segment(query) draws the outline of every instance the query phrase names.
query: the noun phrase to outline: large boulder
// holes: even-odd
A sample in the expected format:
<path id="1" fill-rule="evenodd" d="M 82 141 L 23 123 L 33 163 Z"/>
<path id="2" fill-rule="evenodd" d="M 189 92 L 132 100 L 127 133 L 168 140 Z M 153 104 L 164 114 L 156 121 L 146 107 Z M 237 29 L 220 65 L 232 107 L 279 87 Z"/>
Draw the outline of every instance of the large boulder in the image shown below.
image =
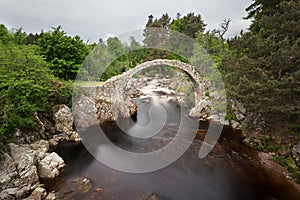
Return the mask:
<path id="1" fill-rule="evenodd" d="M 73 115 L 71 109 L 67 106 L 63 104 L 61 105 L 57 105 L 53 107 L 53 118 L 55 123 L 55 127 L 56 131 L 64 133 L 69 133 L 73 131 Z"/>
<path id="2" fill-rule="evenodd" d="M 89 127 L 93 125 L 98 124 L 99 120 L 98 119 L 98 113 L 97 115 L 98 110 L 95 104 L 95 100 L 93 98 L 83 95 L 82 95 L 75 100 L 77 100 L 74 104 L 73 108 L 75 108 L 74 113 L 74 121 L 77 129 L 80 130 L 80 129 Z"/>
<path id="3" fill-rule="evenodd" d="M 65 164 L 63 160 L 57 153 L 53 152 L 52 152 L 39 162 L 38 167 L 39 176 L 42 178 L 47 179 L 52 179 L 56 177 L 60 174 L 60 170 L 64 167 L 65 167 Z"/>

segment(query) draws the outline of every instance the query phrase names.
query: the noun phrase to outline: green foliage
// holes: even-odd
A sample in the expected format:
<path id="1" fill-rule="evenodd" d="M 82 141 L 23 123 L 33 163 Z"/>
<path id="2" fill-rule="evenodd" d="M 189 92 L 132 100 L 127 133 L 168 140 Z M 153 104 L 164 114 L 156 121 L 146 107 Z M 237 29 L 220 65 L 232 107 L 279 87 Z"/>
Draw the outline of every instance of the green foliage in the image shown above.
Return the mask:
<path id="1" fill-rule="evenodd" d="M 11 134 L 17 128 L 24 130 L 34 130 L 37 123 L 33 113 L 41 113 L 47 112 L 54 104 L 63 103 L 69 104 L 72 92 L 71 83 L 64 83 L 57 80 L 52 74 L 43 58 L 35 54 L 35 46 L 15 45 L 6 45 L 0 44 L 0 117 L 1 125 L 0 129 L 1 141 L 4 142 L 8 140 L 12 137 Z"/>
<path id="2" fill-rule="evenodd" d="M 261 136 L 263 137 L 259 137 L 260 143 L 257 148 L 260 151 L 275 152 L 279 149 L 280 145 L 280 144 L 275 141 L 272 140 L 271 137 L 265 137 Z"/>
<path id="3" fill-rule="evenodd" d="M 205 25 L 202 19 L 200 14 L 196 15 L 195 14 L 191 12 L 192 13 L 189 13 L 185 16 L 181 18 L 179 13 L 177 16 L 177 19 L 172 21 L 172 22 L 170 25 L 170 29 L 173 30 L 183 33 L 191 38 L 195 39 L 199 33 L 203 33 L 205 29 L 206 23 Z"/>
<path id="4" fill-rule="evenodd" d="M 292 176 L 296 182 L 296 183 L 300 184 L 300 172 L 295 172 L 297 173 L 293 173 Z"/>
<path id="5" fill-rule="evenodd" d="M 33 111 L 45 111 L 47 103 L 47 95 L 50 91 L 49 83 L 47 82 L 48 78 L 46 75 L 50 72 L 47 72 L 46 64 L 43 59 L 35 55 L 34 54 L 34 48 L 23 46 L 8 46 L 1 45 L 0 56 L 1 71 L 0 75 L 1 101 L 1 106 L 0 110 L 7 116 L 2 118 L 3 126 L 12 129 L 17 127 L 22 128 L 28 127 L 31 125 L 35 125 L 33 117 Z M 6 129 L 2 129 L 2 133 Z"/>
<path id="6" fill-rule="evenodd" d="M 300 109 L 300 98 L 299 94 L 300 90 L 300 60 L 298 59 L 300 54 L 300 25 L 299 21 L 300 11 L 300 2 L 290 0 L 266 1 L 256 0 L 251 8 L 249 8 L 249 15 L 255 18 L 251 31 L 238 38 L 233 39 L 230 43 L 230 49 L 237 54 L 234 56 L 227 56 L 221 61 L 223 76 L 229 96 L 236 98 L 242 102 L 249 112 L 260 114 L 265 121 L 269 124 L 275 124 L 285 122 L 294 122 L 299 123 Z"/>
<path id="7" fill-rule="evenodd" d="M 278 163 L 282 166 L 283 166 L 287 167 L 289 172 L 297 172 L 299 169 L 296 164 L 292 157 L 291 156 L 285 157 L 287 158 L 280 156 L 276 156 L 274 159 L 274 161 Z"/>
<path id="8" fill-rule="evenodd" d="M 289 172 L 296 172 L 298 169 L 299 171 L 299 169 L 296 164 L 292 157 L 290 155 L 286 160 L 286 162 L 288 169 Z"/>
<path id="9" fill-rule="evenodd" d="M 282 166 L 287 166 L 286 162 L 286 158 L 281 156 L 276 156 L 274 159 L 274 161 L 281 165 Z"/>
<path id="10" fill-rule="evenodd" d="M 0 24 L 0 42 L 4 44 L 6 44 L 10 42 L 11 42 L 12 38 L 12 37 L 8 30 L 4 24 Z"/>
<path id="11" fill-rule="evenodd" d="M 237 121 L 237 119 L 235 115 L 235 114 L 232 113 L 231 110 L 227 109 L 226 116 L 225 115 L 225 120 L 232 120 Z"/>
<path id="12" fill-rule="evenodd" d="M 48 32 L 43 34 L 41 38 L 37 40 L 36 44 L 39 46 L 39 51 L 40 55 L 44 56 L 47 62 L 50 63 L 50 68 L 54 73 L 57 77 L 62 78 L 66 80 L 74 80 L 81 65 L 88 53 L 88 49 L 79 36 L 71 37 L 66 35 L 61 26 L 56 27 L 58 28 L 54 28 L 52 32 Z"/>

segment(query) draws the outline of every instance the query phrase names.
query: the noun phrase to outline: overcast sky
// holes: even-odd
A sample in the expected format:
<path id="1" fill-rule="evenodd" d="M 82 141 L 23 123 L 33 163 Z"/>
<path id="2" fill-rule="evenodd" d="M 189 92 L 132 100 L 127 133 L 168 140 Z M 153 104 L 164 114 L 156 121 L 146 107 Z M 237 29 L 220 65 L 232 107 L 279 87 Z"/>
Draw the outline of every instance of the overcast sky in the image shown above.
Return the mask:
<path id="1" fill-rule="evenodd" d="M 159 17 L 164 13 L 168 13 L 174 19 L 179 11 L 183 16 L 189 12 L 194 12 L 201 15 L 207 26 L 207 30 L 215 29 L 226 18 L 233 19 L 227 36 L 232 36 L 238 34 L 242 28 L 245 31 L 251 22 L 241 19 L 246 16 L 245 8 L 251 4 L 251 0 L 156 0 L 0 0 L 0 23 L 4 23 L 9 29 L 22 27 L 27 33 L 34 32 L 47 31 L 54 27 L 61 25 L 68 35 L 79 35 L 85 40 L 98 41 L 99 38 L 105 38 L 136 29 L 142 29 L 145 25 L 150 14 Z"/>

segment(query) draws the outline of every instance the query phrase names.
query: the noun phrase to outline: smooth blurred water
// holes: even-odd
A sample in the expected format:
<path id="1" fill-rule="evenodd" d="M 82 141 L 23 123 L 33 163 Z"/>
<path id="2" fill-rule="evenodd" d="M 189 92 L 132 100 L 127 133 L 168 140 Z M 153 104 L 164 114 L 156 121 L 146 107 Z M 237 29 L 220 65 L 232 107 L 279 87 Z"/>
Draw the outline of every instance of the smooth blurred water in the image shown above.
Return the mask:
<path id="1" fill-rule="evenodd" d="M 199 129 L 201 133 L 196 137 L 188 151 L 179 159 L 175 162 L 167 167 L 158 171 L 142 174 L 133 174 L 120 172 L 107 167 L 102 164 L 95 159 L 89 153 L 82 144 L 68 143 L 63 143 L 55 150 L 65 161 L 68 167 L 64 173 L 57 179 L 51 183 L 48 183 L 48 189 L 57 191 L 58 199 L 114 199 L 127 200 L 144 199 L 147 194 L 153 193 L 160 199 L 199 200 L 226 199 L 230 200 L 239 199 L 300 199 L 300 194 L 295 191 L 284 178 L 273 177 L 266 171 L 261 168 L 258 163 L 256 152 L 241 144 L 241 136 L 240 132 L 235 131 L 228 127 L 224 128 L 218 143 L 210 154 L 203 159 L 199 159 L 198 152 L 202 144 L 201 139 L 205 133 L 209 122 L 199 124 Z M 169 143 L 176 133 L 180 119 L 180 109 L 178 105 L 165 99 L 160 99 L 148 97 L 146 98 L 137 100 L 138 108 L 138 113 L 136 117 L 136 122 L 140 125 L 146 125 L 150 121 L 147 111 L 154 101 L 160 103 L 167 110 L 167 122 L 160 133 L 148 139 L 134 138 L 126 134 L 118 128 L 115 123 L 111 123 L 101 126 L 111 141 L 115 144 L 124 149 L 136 152 L 148 152 L 162 147 Z M 90 191 L 86 193 L 80 191 L 74 185 L 74 179 L 84 177 L 91 181 L 92 187 Z M 93 131 L 93 126 L 87 131 Z"/>

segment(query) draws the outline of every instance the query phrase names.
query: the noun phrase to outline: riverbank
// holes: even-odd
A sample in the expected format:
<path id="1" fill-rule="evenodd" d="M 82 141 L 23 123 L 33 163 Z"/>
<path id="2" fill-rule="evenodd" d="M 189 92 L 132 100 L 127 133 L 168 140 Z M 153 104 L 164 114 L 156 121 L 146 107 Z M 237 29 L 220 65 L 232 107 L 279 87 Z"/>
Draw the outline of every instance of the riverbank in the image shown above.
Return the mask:
<path id="1" fill-rule="evenodd" d="M 258 152 L 258 156 L 263 167 L 268 171 L 269 171 L 271 176 L 274 177 L 282 178 L 283 177 L 300 193 L 300 184 L 296 183 L 294 179 L 291 177 L 291 173 L 287 170 L 287 168 L 275 162 L 273 158 L 274 154 L 270 153 Z"/>

